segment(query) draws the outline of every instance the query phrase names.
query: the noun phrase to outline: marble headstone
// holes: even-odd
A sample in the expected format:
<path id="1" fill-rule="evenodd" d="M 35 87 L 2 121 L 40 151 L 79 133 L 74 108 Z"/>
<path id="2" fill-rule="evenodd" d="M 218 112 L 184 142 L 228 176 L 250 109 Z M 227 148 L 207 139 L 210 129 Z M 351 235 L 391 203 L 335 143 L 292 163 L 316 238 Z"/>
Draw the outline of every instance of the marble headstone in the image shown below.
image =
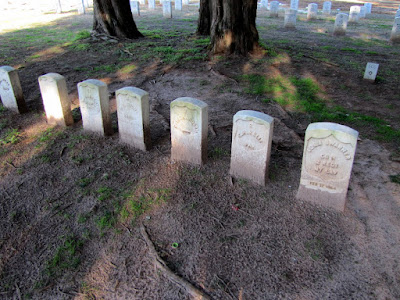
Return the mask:
<path id="1" fill-rule="evenodd" d="M 359 21 L 360 10 L 360 6 L 351 6 L 350 9 L 349 18 L 348 22 L 353 23 L 355 23 Z"/>
<path id="2" fill-rule="evenodd" d="M 325 1 L 323 4 L 323 9 L 322 11 L 324 15 L 329 15 L 331 14 L 331 10 L 332 4 L 330 1 Z"/>
<path id="3" fill-rule="evenodd" d="M 278 17 L 279 9 L 279 2 L 277 1 L 271 1 L 270 4 L 270 11 L 269 16 L 272 17 Z"/>
<path id="4" fill-rule="evenodd" d="M 317 18 L 318 10 L 318 4 L 314 3 L 310 3 L 308 6 L 307 19 L 308 20 L 316 19 Z"/>
<path id="5" fill-rule="evenodd" d="M 391 42 L 396 43 L 400 43 L 400 17 L 396 17 L 398 18 L 395 18 L 393 28 L 392 26 L 391 36 L 390 38 Z"/>
<path id="6" fill-rule="evenodd" d="M 290 8 L 285 10 L 284 24 L 284 28 L 291 29 L 292 29 L 296 28 L 297 14 L 297 10 L 291 9 Z"/>
<path id="7" fill-rule="evenodd" d="M 348 21 L 348 15 L 344 13 L 340 13 L 336 15 L 336 17 L 334 26 L 334 30 L 333 34 L 337 36 L 345 35 L 346 33 Z"/>
<path id="8" fill-rule="evenodd" d="M 27 109 L 24 97 L 17 70 L 10 66 L 0 66 L 0 96 L 2 103 L 4 107 L 13 111 L 17 113 L 23 113 L 27 111 Z"/>
<path id="9" fill-rule="evenodd" d="M 375 63 L 368 62 L 366 66 L 365 72 L 363 77 L 365 80 L 374 81 L 375 81 L 377 74 L 379 66 L 379 64 Z"/>
<path id="10" fill-rule="evenodd" d="M 163 16 L 166 18 L 172 18 L 172 2 L 165 0 L 167 1 L 163 1 L 162 6 L 163 4 Z"/>

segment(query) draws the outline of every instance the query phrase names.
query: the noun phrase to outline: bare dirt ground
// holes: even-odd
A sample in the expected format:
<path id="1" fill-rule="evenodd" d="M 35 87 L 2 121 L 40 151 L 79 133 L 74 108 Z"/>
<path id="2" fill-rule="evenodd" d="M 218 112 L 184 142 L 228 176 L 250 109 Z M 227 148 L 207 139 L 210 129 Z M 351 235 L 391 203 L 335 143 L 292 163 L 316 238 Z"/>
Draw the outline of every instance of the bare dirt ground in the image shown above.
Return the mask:
<path id="1" fill-rule="evenodd" d="M 23 12 L 11 6 L 1 12 L 4 21 L 0 38 L 0 65 L 12 65 L 18 69 L 29 112 L 20 116 L 0 109 L 0 299 L 192 299 L 185 291 L 156 268 L 138 226 L 143 223 L 158 253 L 172 271 L 214 299 L 400 299 L 400 230 L 399 87 L 400 47 L 388 42 L 395 10 L 399 2 L 374 2 L 373 14 L 358 24 L 349 25 L 347 37 L 332 37 L 334 15 L 322 16 L 316 21 L 306 23 L 304 14 L 300 14 L 296 31 L 283 29 L 283 15 L 276 19 L 268 18 L 268 12 L 259 9 L 257 23 L 260 39 L 266 50 L 264 55 L 246 58 L 207 56 L 207 41 L 195 35 L 197 9 L 194 4 L 175 14 L 172 20 L 162 19 L 160 6 L 156 12 L 144 10 L 135 21 L 147 38 L 134 41 L 94 40 L 90 38 L 73 39 L 91 28 L 92 14 L 78 15 L 73 11 L 59 15 L 28 9 Z M 310 122 L 319 120 L 321 111 L 332 113 L 337 122 L 348 125 L 360 132 L 345 212 L 341 213 L 297 201 L 294 197 L 299 183 L 304 132 Z M 244 180 L 232 180 L 229 175 L 230 152 L 233 114 L 242 109 L 261 111 L 275 117 L 275 123 L 269 182 L 266 187 L 256 186 Z M 210 109 L 208 162 L 200 168 L 170 162 L 169 102 L 184 95 L 206 101 Z M 149 92 L 151 107 L 150 116 L 153 147 L 146 153 L 119 143 L 114 92 L 124 86 L 136 86 Z M 114 135 L 104 138 L 82 132 L 76 83 L 89 78 L 101 79 L 109 85 Z M 36 78 L 48 72 L 56 72 L 65 76 L 74 110 L 75 125 L 66 129 L 47 125 Z M 293 78 L 310 78 L 319 89 L 318 96 L 326 103 L 317 111 L 306 111 L 274 101 L 265 101 L 281 90 L 255 92 L 255 87 L 247 75 L 258 75 L 283 85 L 294 83 Z M 380 63 L 378 82 L 372 84 L 362 80 L 364 66 L 370 61 Z M 351 2 L 333 2 L 333 9 L 349 10 Z M 25 24 L 29 14 L 35 24 Z"/>

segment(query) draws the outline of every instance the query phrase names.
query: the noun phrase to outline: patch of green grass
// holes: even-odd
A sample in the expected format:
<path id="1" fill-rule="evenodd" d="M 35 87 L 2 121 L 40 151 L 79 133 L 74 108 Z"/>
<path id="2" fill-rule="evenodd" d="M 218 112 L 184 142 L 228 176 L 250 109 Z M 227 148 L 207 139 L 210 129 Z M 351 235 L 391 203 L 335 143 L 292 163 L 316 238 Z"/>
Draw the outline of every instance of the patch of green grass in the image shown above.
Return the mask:
<path id="1" fill-rule="evenodd" d="M 112 189 L 108 187 L 100 187 L 97 191 L 97 192 L 99 195 L 98 200 L 100 201 L 104 201 L 110 199 L 113 192 L 113 189 Z"/>
<path id="2" fill-rule="evenodd" d="M 310 256 L 313 260 L 319 260 L 321 259 L 323 255 L 324 247 L 322 242 L 319 238 L 315 238 L 305 243 L 305 247 Z"/>
<path id="3" fill-rule="evenodd" d="M 81 30 L 83 31 L 79 31 L 75 36 L 73 40 L 73 41 L 77 41 L 88 38 L 91 36 L 90 32 L 87 30 Z"/>
<path id="4" fill-rule="evenodd" d="M 341 48 L 340 51 L 347 52 L 351 52 L 356 54 L 360 54 L 363 53 L 359 50 L 354 48 L 346 47 L 345 48 Z"/>
<path id="5" fill-rule="evenodd" d="M 208 36 L 207 38 L 197 39 L 196 39 L 192 42 L 197 45 L 206 46 L 210 44 L 210 39 Z"/>
<path id="6" fill-rule="evenodd" d="M 62 275 L 63 271 L 66 270 L 76 269 L 79 265 L 81 261 L 79 251 L 83 248 L 83 243 L 84 242 L 73 236 L 67 236 L 64 240 L 63 244 L 57 248 L 56 252 L 52 258 L 48 261 L 46 269 L 46 273 L 51 277 Z"/>
<path id="7" fill-rule="evenodd" d="M 397 175 L 390 175 L 389 177 L 391 182 L 395 183 L 400 184 L 400 174 L 395 174 Z"/>
<path id="8" fill-rule="evenodd" d="M 96 224 L 100 230 L 102 232 L 107 229 L 111 228 L 115 225 L 117 220 L 116 219 L 113 213 L 109 211 L 106 211 L 103 216 L 97 218 L 96 223 Z"/>
<path id="9" fill-rule="evenodd" d="M 4 135 L 0 138 L 0 144 L 2 145 L 11 144 L 15 144 L 19 142 L 21 133 L 17 130 L 19 129 L 12 128 L 8 130 L 7 130 Z"/>
<path id="10" fill-rule="evenodd" d="M 70 48 L 77 51 L 87 51 L 91 46 L 90 44 L 86 43 L 74 43 L 76 44 L 72 44 L 71 43 Z"/>
<path id="11" fill-rule="evenodd" d="M 86 187 L 92 182 L 92 178 L 88 177 L 86 177 L 79 179 L 77 182 L 77 183 L 81 188 L 85 188 Z"/>
<path id="12" fill-rule="evenodd" d="M 36 148 L 39 148 L 44 145 L 46 144 L 51 140 L 55 133 L 54 128 L 49 128 L 42 133 L 40 135 L 37 139 L 38 144 L 34 147 Z"/>

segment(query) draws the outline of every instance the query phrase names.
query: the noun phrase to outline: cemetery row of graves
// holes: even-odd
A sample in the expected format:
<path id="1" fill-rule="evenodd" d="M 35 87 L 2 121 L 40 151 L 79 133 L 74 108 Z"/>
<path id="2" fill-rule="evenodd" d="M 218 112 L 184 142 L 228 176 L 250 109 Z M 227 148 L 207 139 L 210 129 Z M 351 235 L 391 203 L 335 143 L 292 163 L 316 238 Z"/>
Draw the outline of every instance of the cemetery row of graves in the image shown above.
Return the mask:
<path id="1" fill-rule="evenodd" d="M 306 132 L 302 171 L 297 198 L 343 211 L 357 142 L 358 132 L 346 126 L 323 122 L 310 124 Z M 270 161 L 273 130 L 273 118 L 266 114 L 250 110 L 243 110 L 236 113 L 233 119 L 231 162 L 230 174 L 239 178 L 244 178 L 264 186 L 268 178 L 268 169 Z M 170 102 L 171 124 L 171 160 L 184 162 L 196 165 L 203 165 L 207 157 L 208 119 L 208 106 L 205 102 L 189 97 L 182 97 Z M 149 95 L 146 91 L 133 87 L 124 87 L 116 91 L 118 123 L 120 140 L 124 143 L 145 151 L 150 148 Z M 83 129 L 104 136 L 113 134 L 111 119 L 107 84 L 94 78 L 78 83 L 78 89 Z M 74 124 L 66 81 L 62 74 L 50 73 L 39 77 L 40 88 L 48 123 L 56 125 L 66 126 Z M 27 111 L 17 71 L 9 66 L 2 66 L 0 70 L 1 99 L 5 107 L 19 113 Z M 374 72 L 367 69 L 366 76 Z"/>

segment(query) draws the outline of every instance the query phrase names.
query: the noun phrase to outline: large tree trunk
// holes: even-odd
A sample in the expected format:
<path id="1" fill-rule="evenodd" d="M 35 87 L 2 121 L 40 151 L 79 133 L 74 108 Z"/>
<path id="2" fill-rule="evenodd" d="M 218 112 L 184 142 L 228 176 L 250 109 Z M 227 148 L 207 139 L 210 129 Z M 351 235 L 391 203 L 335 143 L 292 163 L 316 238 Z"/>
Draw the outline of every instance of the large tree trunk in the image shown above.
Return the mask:
<path id="1" fill-rule="evenodd" d="M 212 12 L 211 35 L 212 52 L 215 53 L 235 54 L 246 55 L 257 47 L 259 38 L 255 23 L 257 8 L 257 0 L 232 0 L 228 1 L 224 0 L 212 0 L 212 5 L 211 12 Z"/>
<path id="2" fill-rule="evenodd" d="M 200 0 L 199 18 L 198 21 L 197 34 L 202 35 L 210 35 L 211 21 L 212 16 L 211 11 L 212 0 Z"/>
<path id="3" fill-rule="evenodd" d="M 131 12 L 129 0 L 94 0 L 94 20 L 93 29 L 95 32 L 121 38 L 127 38 L 131 39 L 138 38 L 143 36 L 138 30 L 135 23 Z"/>

